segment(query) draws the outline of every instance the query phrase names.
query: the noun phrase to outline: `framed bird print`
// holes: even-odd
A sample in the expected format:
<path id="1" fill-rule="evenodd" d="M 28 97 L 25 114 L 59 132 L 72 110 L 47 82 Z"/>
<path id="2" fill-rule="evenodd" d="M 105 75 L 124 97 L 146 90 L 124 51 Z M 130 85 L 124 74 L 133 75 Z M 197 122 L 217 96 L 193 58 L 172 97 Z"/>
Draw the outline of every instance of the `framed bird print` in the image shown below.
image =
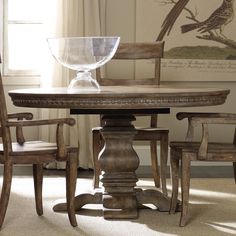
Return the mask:
<path id="1" fill-rule="evenodd" d="M 236 0 L 213 0 L 209 1 L 203 0 L 136 0 L 136 41 L 165 40 L 165 49 L 164 58 L 162 64 L 162 81 L 236 81 L 236 18 L 235 14 L 236 10 Z M 137 66 L 137 73 L 144 73 L 139 70 L 140 66 Z M 145 64 L 144 68 L 148 69 L 151 65 Z"/>

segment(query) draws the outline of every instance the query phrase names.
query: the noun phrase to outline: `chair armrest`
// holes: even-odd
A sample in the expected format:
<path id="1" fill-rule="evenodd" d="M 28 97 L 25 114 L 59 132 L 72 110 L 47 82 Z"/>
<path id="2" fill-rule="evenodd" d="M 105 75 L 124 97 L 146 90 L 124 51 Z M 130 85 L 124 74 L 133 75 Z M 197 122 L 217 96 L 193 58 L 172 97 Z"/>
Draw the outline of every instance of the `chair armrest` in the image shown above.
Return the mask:
<path id="1" fill-rule="evenodd" d="M 204 124 L 202 123 L 209 124 L 236 124 L 236 114 L 230 113 L 199 113 L 185 112 L 181 112 L 176 114 L 176 116 L 178 120 L 183 120 L 181 119 L 188 118 L 189 120 L 189 122 L 191 122 L 194 124 Z"/>
<path id="2" fill-rule="evenodd" d="M 23 119 L 27 120 L 31 120 L 33 119 L 33 115 L 32 113 L 28 113 L 24 112 L 26 113 L 14 113 L 8 114 L 8 119 L 14 119 L 23 120 Z"/>
<path id="3" fill-rule="evenodd" d="M 17 119 L 18 121 L 21 120 L 25 119 L 26 120 L 32 120 L 33 118 L 33 114 L 31 113 L 21 112 L 23 113 L 12 113 L 7 115 L 8 117 L 8 119 Z M 25 141 L 25 139 L 23 133 L 22 126 L 17 126 L 16 129 L 16 138 L 18 143 L 22 145 Z"/>
<path id="4" fill-rule="evenodd" d="M 50 125 L 57 125 L 56 136 L 57 150 L 57 154 L 56 159 L 59 161 L 63 161 L 65 160 L 67 155 L 67 151 L 64 140 L 63 131 L 63 125 L 66 124 L 72 126 L 75 124 L 75 119 L 71 118 L 62 118 L 60 119 L 40 120 L 22 121 L 8 121 L 7 124 L 10 127 L 18 127 L 29 126 Z M 25 143 L 23 142 L 24 143 L 19 143 L 21 144 Z"/>
<path id="5" fill-rule="evenodd" d="M 72 126 L 75 124 L 75 120 L 72 118 L 59 118 L 61 119 L 57 119 L 41 120 L 33 120 L 27 121 L 23 120 L 17 121 L 8 121 L 7 124 L 10 127 L 15 127 L 22 126 L 20 127 L 27 126 L 35 126 L 48 125 L 65 124 Z"/>
<path id="6" fill-rule="evenodd" d="M 208 124 L 236 124 L 236 114 L 228 113 L 199 113 L 185 112 L 181 112 L 176 115 L 177 119 L 181 120 L 185 118 L 188 118 L 188 129 L 186 137 L 186 141 L 191 141 L 193 140 L 194 132 L 194 127 L 199 124 L 203 125 L 202 126 L 202 137 L 201 142 L 198 153 L 198 158 L 202 160 L 206 159 L 208 145 L 209 133 L 208 128 Z"/>

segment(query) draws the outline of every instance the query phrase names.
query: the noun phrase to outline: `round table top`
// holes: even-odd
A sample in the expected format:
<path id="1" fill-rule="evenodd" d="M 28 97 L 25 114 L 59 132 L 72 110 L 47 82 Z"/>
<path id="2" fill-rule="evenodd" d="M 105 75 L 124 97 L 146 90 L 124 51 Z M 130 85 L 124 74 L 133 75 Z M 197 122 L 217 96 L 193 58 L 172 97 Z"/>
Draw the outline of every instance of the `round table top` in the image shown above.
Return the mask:
<path id="1" fill-rule="evenodd" d="M 25 107 L 50 108 L 64 108 L 77 109 L 83 111 L 88 110 L 92 110 L 96 113 L 104 113 L 100 110 L 141 110 L 156 109 L 162 107 L 185 107 L 204 106 L 219 105 L 224 103 L 230 91 L 228 89 L 214 88 L 173 87 L 153 86 L 134 86 L 130 87 L 126 86 L 103 86 L 100 91 L 83 91 L 71 93 L 68 93 L 67 88 L 38 88 L 14 90 L 8 92 L 15 106 Z"/>

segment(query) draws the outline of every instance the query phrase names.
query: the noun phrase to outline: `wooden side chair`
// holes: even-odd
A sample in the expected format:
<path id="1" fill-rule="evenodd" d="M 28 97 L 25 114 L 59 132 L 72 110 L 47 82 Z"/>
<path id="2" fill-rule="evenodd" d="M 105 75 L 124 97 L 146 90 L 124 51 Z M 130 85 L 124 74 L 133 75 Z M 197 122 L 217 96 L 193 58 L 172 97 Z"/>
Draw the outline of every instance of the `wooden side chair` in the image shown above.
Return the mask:
<path id="1" fill-rule="evenodd" d="M 217 143 L 209 142 L 209 137 L 208 124 L 225 124 L 236 125 L 236 114 L 218 113 L 190 113 L 184 112 L 177 114 L 177 119 L 181 120 L 187 117 L 189 124 L 185 142 L 170 142 L 171 153 L 170 155 L 171 167 L 172 189 L 172 195 L 171 200 L 170 213 L 174 213 L 178 204 L 177 201 L 178 194 L 179 172 L 180 162 L 181 164 L 180 174 L 181 182 L 181 195 L 182 193 L 181 208 L 182 208 L 180 220 L 180 226 L 185 226 L 188 218 L 189 189 L 190 187 L 190 167 L 191 161 L 213 161 L 220 162 L 218 161 L 226 162 L 224 161 L 233 162 L 234 170 L 234 174 L 236 174 L 235 168 L 236 158 L 236 131 L 234 134 L 234 139 L 232 143 Z M 200 142 L 193 141 L 194 128 L 198 125 L 202 125 L 202 137 Z"/>
<path id="2" fill-rule="evenodd" d="M 75 120 L 71 118 L 46 120 L 32 120 L 33 116 L 31 113 L 24 113 L 8 114 L 5 99 L 1 73 L 0 74 L 0 137 L 3 141 L 0 145 L 0 162 L 4 167 L 2 188 L 0 202 L 0 228 L 1 228 L 5 217 L 10 195 L 13 170 L 13 165 L 18 164 L 32 164 L 33 168 L 33 174 L 35 195 L 36 209 L 38 215 L 43 215 L 42 198 L 43 168 L 43 164 L 55 161 L 66 161 L 66 193 L 68 214 L 71 225 L 76 226 L 77 224 L 75 214 L 74 202 L 77 174 L 77 156 L 72 154 L 78 153 L 78 148 L 72 147 L 65 145 L 63 137 L 63 125 L 66 124 L 71 126 L 75 124 Z M 57 141 L 56 143 L 50 143 L 42 141 L 32 141 L 26 142 L 23 135 L 23 131 L 22 127 L 29 126 L 40 126 L 43 125 L 57 125 L 57 129 L 56 133 Z M 16 142 L 12 142 L 10 128 L 15 127 L 16 131 Z"/>
<path id="3" fill-rule="evenodd" d="M 101 86 L 122 86 L 120 85 L 131 86 L 136 85 L 145 86 L 147 85 L 156 86 L 160 85 L 160 77 L 161 59 L 163 56 L 164 42 L 154 42 L 150 43 L 121 43 L 118 48 L 112 60 L 136 60 L 145 59 L 152 60 L 155 65 L 153 74 L 153 78 L 133 79 L 120 79 L 102 78 L 100 69 L 97 69 L 96 73 L 96 77 L 98 82 Z M 144 140 L 150 142 L 151 159 L 153 176 L 156 187 L 160 187 L 160 175 L 161 177 L 162 187 L 163 193 L 167 194 L 166 183 L 167 168 L 168 148 L 168 129 L 158 127 L 157 124 L 158 118 L 158 114 L 170 114 L 170 108 L 159 108 L 156 114 L 149 115 L 141 114 L 136 114 L 136 116 L 150 116 L 150 126 L 142 128 L 136 127 L 138 132 L 134 138 L 134 140 Z M 99 164 L 98 159 L 99 153 L 103 146 L 103 142 L 102 138 L 100 134 L 101 127 L 96 127 L 92 129 L 93 137 L 93 151 L 94 173 L 94 186 L 95 188 L 99 186 L 99 176 L 101 173 Z M 160 174 L 158 169 L 157 148 L 157 142 L 160 142 L 160 147 L 161 151 L 160 158 Z"/>

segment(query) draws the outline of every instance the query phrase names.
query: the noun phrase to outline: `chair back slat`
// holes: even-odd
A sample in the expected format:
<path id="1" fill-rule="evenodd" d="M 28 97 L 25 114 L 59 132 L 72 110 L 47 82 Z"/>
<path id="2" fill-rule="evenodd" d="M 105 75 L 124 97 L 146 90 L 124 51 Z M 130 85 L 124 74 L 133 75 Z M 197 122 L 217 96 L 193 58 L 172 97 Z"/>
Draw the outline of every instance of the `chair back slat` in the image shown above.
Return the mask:
<path id="1" fill-rule="evenodd" d="M 114 59 L 125 59 L 129 60 L 134 59 L 132 60 L 141 59 L 147 59 L 162 58 L 163 56 L 163 50 L 164 42 L 151 42 L 149 43 L 120 43 L 120 44 L 113 58 Z"/>
<path id="2" fill-rule="evenodd" d="M 3 86 L 1 71 L 0 72 L 0 136 L 1 134 L 4 150 L 5 157 L 6 159 L 8 155 L 6 154 L 12 151 L 11 139 L 10 128 L 6 126 L 8 119 L 6 103 Z M 1 55 L 0 57 L 0 64 L 1 62 Z"/>
<path id="3" fill-rule="evenodd" d="M 233 144 L 235 144 L 236 146 L 236 128 L 235 126 L 234 133 Z"/>

